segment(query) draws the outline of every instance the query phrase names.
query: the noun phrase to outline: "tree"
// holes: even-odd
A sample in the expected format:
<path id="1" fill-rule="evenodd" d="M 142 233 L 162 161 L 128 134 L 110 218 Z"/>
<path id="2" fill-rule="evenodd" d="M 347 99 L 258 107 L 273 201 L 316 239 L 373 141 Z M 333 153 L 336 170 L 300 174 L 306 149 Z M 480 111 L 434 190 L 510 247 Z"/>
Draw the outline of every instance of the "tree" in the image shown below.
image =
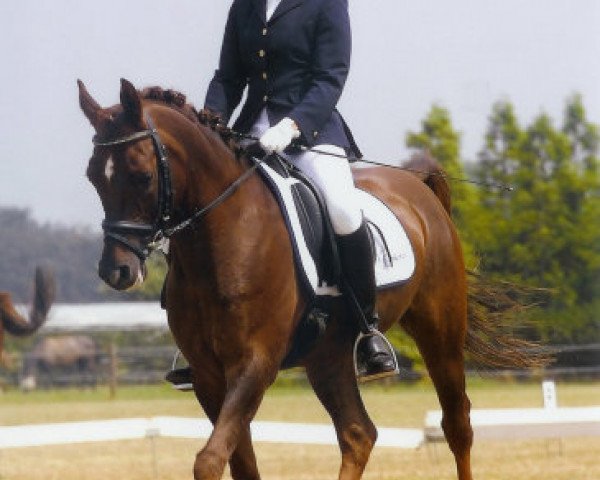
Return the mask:
<path id="1" fill-rule="evenodd" d="M 519 168 L 522 145 L 525 139 L 525 135 L 518 122 L 511 104 L 507 102 L 498 102 L 493 107 L 485 137 L 485 144 L 479 155 L 479 161 L 474 170 L 474 176 L 483 185 L 502 185 L 511 186 L 515 172 Z M 504 188 L 494 188 L 482 187 L 477 190 L 478 201 L 482 208 L 480 213 L 474 220 L 473 228 L 477 246 L 478 253 L 482 256 L 483 268 L 488 271 L 502 270 L 510 261 L 508 254 L 510 248 L 512 224 L 512 217 L 511 204 L 515 191 Z"/>
<path id="2" fill-rule="evenodd" d="M 566 107 L 562 131 L 568 136 L 572 147 L 572 159 L 578 174 L 580 189 L 570 194 L 568 198 L 570 209 L 577 214 L 579 220 L 575 235 L 576 241 L 573 245 L 574 254 L 582 267 L 574 280 L 574 288 L 577 293 L 578 306 L 576 315 L 584 327 L 579 330 L 587 342 L 593 338 L 600 339 L 600 167 L 600 133 L 598 127 L 587 120 L 581 95 L 575 95 L 569 99 Z"/>
<path id="3" fill-rule="evenodd" d="M 562 129 L 557 129 L 548 115 L 541 113 L 525 131 L 520 129 L 511 105 L 505 102 L 495 105 L 490 119 L 485 146 L 481 153 L 477 176 L 481 180 L 511 183 L 514 187 L 513 192 L 499 192 L 495 195 L 480 191 L 482 203 L 486 208 L 488 229 L 479 229 L 486 241 L 478 244 L 482 259 L 482 270 L 495 276 L 539 287 L 547 287 L 557 290 L 548 307 L 553 311 L 546 310 L 545 318 L 553 320 L 542 327 L 543 335 L 556 341 L 575 339 L 577 331 L 591 331 L 593 304 L 598 304 L 600 273 L 598 266 L 600 261 L 600 211 L 598 191 L 598 129 L 586 120 L 581 98 L 576 96 L 568 101 Z"/>

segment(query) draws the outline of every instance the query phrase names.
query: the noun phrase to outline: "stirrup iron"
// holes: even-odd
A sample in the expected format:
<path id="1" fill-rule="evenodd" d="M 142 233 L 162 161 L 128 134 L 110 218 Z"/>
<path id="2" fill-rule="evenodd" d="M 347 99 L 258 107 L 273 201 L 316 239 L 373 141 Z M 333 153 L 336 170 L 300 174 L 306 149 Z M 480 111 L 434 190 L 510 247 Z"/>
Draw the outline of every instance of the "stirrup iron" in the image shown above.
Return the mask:
<path id="1" fill-rule="evenodd" d="M 193 384 L 191 383 L 183 383 L 179 384 L 172 384 L 173 389 L 185 392 L 194 390 L 193 389 Z M 176 365 L 178 360 L 181 355 L 181 350 L 177 349 L 172 360 L 171 371 L 177 370 Z"/>
<path id="2" fill-rule="evenodd" d="M 368 333 L 360 331 L 354 343 L 353 352 L 353 359 L 355 374 L 359 382 L 362 383 L 369 381 L 398 375 L 400 371 L 399 369 L 399 365 L 395 351 L 393 347 L 385 335 L 373 327 Z M 366 375 L 366 371 L 360 370 L 358 358 L 358 347 L 363 338 L 376 336 L 382 339 L 386 345 L 388 352 L 392 358 L 394 365 L 394 369 L 369 375 Z"/>

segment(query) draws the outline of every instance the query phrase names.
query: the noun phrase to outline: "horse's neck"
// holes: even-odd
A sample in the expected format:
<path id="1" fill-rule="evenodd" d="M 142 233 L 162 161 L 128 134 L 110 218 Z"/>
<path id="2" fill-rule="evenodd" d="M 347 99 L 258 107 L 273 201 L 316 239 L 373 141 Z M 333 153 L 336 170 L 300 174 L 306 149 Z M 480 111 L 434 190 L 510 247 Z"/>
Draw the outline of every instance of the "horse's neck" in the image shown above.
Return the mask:
<path id="1" fill-rule="evenodd" d="M 194 136 L 189 138 L 184 145 L 187 153 L 186 164 L 184 168 L 186 199 L 185 197 L 186 207 L 192 211 L 196 211 L 207 206 L 220 195 L 238 178 L 243 174 L 244 167 L 236 158 L 233 152 L 218 138 L 212 136 L 210 132 L 206 132 L 199 129 Z"/>
<path id="2" fill-rule="evenodd" d="M 256 175 L 252 175 L 241 182 L 234 192 L 198 220 L 192 228 L 177 237 L 173 243 L 174 255 L 178 260 L 179 267 L 188 271 L 190 275 L 198 275 L 200 271 L 199 265 L 203 265 L 213 271 L 213 281 L 216 274 L 212 267 L 216 264 L 234 264 L 243 256 L 251 254 L 245 251 L 247 242 L 256 245 L 266 226 L 267 220 L 263 207 L 273 201 Z M 185 178 L 185 195 L 181 200 L 187 216 L 207 207 L 228 189 L 249 167 L 243 160 L 237 159 L 233 152 L 212 132 L 198 129 L 194 136 L 190 136 L 181 144 L 186 153 L 186 161 L 179 175 L 180 181 Z M 211 275 L 205 270 L 202 275 Z"/>

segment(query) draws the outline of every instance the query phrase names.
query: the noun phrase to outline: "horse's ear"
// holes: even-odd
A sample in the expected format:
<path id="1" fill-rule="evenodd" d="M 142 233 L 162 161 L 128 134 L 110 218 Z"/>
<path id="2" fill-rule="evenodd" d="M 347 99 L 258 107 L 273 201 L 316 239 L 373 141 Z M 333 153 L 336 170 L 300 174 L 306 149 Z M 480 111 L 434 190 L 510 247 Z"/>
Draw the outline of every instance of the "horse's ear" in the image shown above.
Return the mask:
<path id="1" fill-rule="evenodd" d="M 101 121 L 101 117 L 102 109 L 100 105 L 94 100 L 87 90 L 83 82 L 78 79 L 77 81 L 79 89 L 79 101 L 81 109 L 92 125 L 96 129 L 98 128 Z"/>
<path id="2" fill-rule="evenodd" d="M 140 127 L 143 125 L 142 118 L 142 107 L 140 95 L 133 85 L 128 80 L 121 78 L 121 85 L 120 100 L 125 113 L 130 121 L 136 126 Z"/>

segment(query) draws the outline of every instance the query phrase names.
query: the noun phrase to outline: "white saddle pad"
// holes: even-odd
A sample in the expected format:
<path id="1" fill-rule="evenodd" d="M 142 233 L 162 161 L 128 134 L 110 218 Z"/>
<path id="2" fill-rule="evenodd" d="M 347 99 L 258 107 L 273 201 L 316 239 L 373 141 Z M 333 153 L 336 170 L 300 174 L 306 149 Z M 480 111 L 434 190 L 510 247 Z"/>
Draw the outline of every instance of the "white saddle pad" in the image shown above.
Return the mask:
<path id="1" fill-rule="evenodd" d="M 412 276 L 415 266 L 415 260 L 412 247 L 404 229 L 399 221 L 390 209 L 381 201 L 365 191 L 358 190 L 361 206 L 365 217 L 368 221 L 374 242 L 376 254 L 375 271 L 378 289 L 389 288 L 407 280 Z M 299 181 L 294 178 L 284 178 L 268 166 L 261 163 L 259 169 L 269 178 L 271 185 L 278 190 L 279 203 L 291 236 L 299 269 L 316 295 L 323 295 L 336 296 L 341 294 L 337 287 L 324 284 L 318 277 L 317 268 L 306 244 L 290 187 Z"/>

